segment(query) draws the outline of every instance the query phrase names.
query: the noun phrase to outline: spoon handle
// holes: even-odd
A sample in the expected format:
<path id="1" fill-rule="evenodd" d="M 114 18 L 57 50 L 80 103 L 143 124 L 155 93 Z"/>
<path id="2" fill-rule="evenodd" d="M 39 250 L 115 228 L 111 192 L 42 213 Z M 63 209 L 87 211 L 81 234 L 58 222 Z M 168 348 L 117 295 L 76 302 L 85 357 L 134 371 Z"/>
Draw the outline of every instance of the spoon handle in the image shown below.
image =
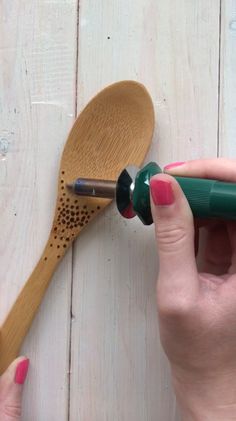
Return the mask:
<path id="1" fill-rule="evenodd" d="M 68 242 L 65 248 L 59 250 L 53 246 L 53 236 L 51 234 L 41 257 L 31 275 L 25 284 L 16 300 L 6 318 L 1 328 L 0 341 L 0 375 L 4 372 L 9 365 L 17 356 L 23 341 L 29 329 L 43 298 L 55 270 L 58 264 L 64 255 L 71 242 Z"/>

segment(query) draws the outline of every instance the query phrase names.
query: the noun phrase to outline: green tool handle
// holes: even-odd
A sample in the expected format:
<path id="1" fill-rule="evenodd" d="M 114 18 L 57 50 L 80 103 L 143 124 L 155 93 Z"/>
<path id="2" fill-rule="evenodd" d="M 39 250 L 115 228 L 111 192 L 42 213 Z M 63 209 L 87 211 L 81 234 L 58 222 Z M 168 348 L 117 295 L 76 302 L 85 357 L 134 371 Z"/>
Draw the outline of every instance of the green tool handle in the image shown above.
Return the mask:
<path id="1" fill-rule="evenodd" d="M 202 218 L 218 218 L 232 220 L 236 220 L 236 184 L 234 183 L 224 182 L 208 179 L 180 177 L 175 177 L 175 178 L 181 187 L 188 201 L 194 216 Z M 133 195 L 133 207 L 137 214 L 144 224 L 148 225 L 153 222 L 151 214 L 150 203 L 149 182 L 151 177 L 155 174 L 162 172 L 159 166 L 154 163 L 150 163 L 140 170 L 136 177 Z"/>
<path id="2" fill-rule="evenodd" d="M 175 177 L 182 189 L 188 201 L 193 213 L 195 217 L 209 218 L 214 217 L 233 220 L 236 219 L 236 184 L 234 183 L 224 182 L 208 179 L 195 178 Z"/>

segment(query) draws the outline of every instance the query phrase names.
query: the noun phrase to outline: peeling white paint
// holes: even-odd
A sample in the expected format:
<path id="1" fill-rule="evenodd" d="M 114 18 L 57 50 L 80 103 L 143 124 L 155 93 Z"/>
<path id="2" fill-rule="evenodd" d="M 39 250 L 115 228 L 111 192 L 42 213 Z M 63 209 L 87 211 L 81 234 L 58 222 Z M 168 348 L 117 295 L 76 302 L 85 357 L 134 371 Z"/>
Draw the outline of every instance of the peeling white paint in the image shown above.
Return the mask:
<path id="1" fill-rule="evenodd" d="M 9 144 L 10 144 L 6 137 L 0 137 L 0 159 L 1 161 L 5 161 L 6 159 L 6 155 L 8 152 L 9 148 Z"/>

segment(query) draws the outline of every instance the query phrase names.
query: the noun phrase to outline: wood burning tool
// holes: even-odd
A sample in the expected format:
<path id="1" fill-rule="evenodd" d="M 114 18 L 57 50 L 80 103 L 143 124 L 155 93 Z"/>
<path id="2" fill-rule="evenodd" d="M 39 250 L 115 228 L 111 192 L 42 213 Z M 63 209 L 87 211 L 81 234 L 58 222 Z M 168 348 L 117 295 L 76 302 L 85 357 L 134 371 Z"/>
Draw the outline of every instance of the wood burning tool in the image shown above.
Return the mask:
<path id="1" fill-rule="evenodd" d="M 118 210 L 122 216 L 129 219 L 137 215 L 145 225 L 149 225 L 153 222 L 151 213 L 149 188 L 150 178 L 154 175 L 162 172 L 161 168 L 154 162 L 150 162 L 141 169 L 134 167 L 128 167 L 123 170 L 116 181 L 79 178 L 72 183 L 67 184 L 68 189 L 72 191 L 75 195 L 105 198 L 115 198 Z M 195 217 L 206 218 L 219 218 L 223 219 L 236 220 L 236 183 L 231 183 L 208 179 L 181 177 L 174 177 L 181 187 L 187 199 Z"/>

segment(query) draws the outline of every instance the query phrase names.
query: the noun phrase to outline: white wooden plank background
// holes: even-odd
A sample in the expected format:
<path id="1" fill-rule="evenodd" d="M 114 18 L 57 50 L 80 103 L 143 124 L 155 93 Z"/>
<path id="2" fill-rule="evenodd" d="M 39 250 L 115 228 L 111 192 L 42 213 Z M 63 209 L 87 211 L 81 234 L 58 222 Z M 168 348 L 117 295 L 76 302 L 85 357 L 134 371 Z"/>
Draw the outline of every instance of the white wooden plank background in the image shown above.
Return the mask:
<path id="1" fill-rule="evenodd" d="M 221 15 L 221 34 L 220 57 L 220 98 L 219 105 L 220 103 L 219 116 L 219 151 L 222 156 L 236 157 L 236 76 L 236 0 L 222 0 Z"/>
<path id="2" fill-rule="evenodd" d="M 1 185 L 1 237 L 0 241 L 1 259 L 0 311 L 1 321 L 37 261 L 47 238 L 53 215 L 56 192 L 56 181 L 60 156 L 67 133 L 73 121 L 75 108 L 77 9 L 76 1 L 13 1 L 5 0 L 0 2 L 1 31 L 0 36 L 1 71 L 0 86 L 1 129 L 0 133 L 1 145 L 6 145 L 5 155 L 0 162 Z M 23 352 L 31 358 L 31 368 L 24 401 L 23 421 L 43 421 L 66 420 L 68 412 L 68 381 L 71 277 L 71 254 L 69 252 L 54 278 L 44 302 L 24 346 Z"/>
<path id="3" fill-rule="evenodd" d="M 2 320 L 37 260 L 47 236 L 53 214 L 57 172 L 61 151 L 74 116 L 96 92 L 111 82 L 124 79 L 135 79 L 144 83 L 152 95 L 156 112 L 156 130 L 152 147 L 147 159 L 157 159 L 161 165 L 170 161 L 217 155 L 235 156 L 236 112 L 236 88 L 235 81 L 236 59 L 236 0 L 95 0 L 56 0 L 1 0 L 0 5 L 0 198 L 1 224 L 0 249 L 1 255 L 0 316 Z M 65 258 L 55 276 L 22 350 L 32 361 L 24 397 L 23 421 L 175 421 L 178 417 L 167 364 L 159 343 L 155 298 L 155 280 L 158 267 L 152 227 L 144 227 L 137 221 L 127 222 L 121 219 L 112 206 L 82 234 L 71 252 Z"/>

